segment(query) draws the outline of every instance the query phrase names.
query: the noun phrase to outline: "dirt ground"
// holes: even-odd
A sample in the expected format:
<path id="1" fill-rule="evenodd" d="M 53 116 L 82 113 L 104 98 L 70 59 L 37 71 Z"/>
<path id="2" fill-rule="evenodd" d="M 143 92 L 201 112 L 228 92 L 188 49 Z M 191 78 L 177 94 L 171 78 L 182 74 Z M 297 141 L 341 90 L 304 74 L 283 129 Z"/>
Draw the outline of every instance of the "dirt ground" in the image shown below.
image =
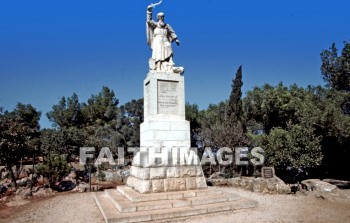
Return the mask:
<path id="1" fill-rule="evenodd" d="M 68 223 L 72 222 L 83 223 L 103 223 L 104 220 L 94 200 L 93 193 L 58 193 L 57 195 L 49 198 L 37 199 L 31 201 L 23 204 L 23 200 L 9 202 L 6 206 L 4 205 L 0 206 L 0 223 L 26 223 L 49 222 L 53 222 Z"/>
<path id="2" fill-rule="evenodd" d="M 247 197 L 255 200 L 259 202 L 258 208 L 236 211 L 228 213 L 220 213 L 209 215 L 192 217 L 181 219 L 175 219 L 169 222 L 193 223 L 218 222 L 223 223 L 230 222 L 263 222 L 276 223 L 293 222 L 304 223 L 315 222 L 334 222 L 341 223 L 350 222 L 350 190 L 343 190 L 331 196 L 322 194 L 313 193 L 306 195 L 301 194 L 293 195 L 273 195 L 256 193 L 234 188 L 223 188 L 226 190 L 234 191 L 243 197 Z M 94 200 L 92 193 L 63 193 L 50 198 L 36 199 L 29 202 L 21 200 L 11 202 L 6 205 L 0 203 L 0 222 L 4 222 L 8 223 L 13 222 L 19 223 L 42 222 L 57 222 L 100 223 L 104 222 L 103 218 Z"/>

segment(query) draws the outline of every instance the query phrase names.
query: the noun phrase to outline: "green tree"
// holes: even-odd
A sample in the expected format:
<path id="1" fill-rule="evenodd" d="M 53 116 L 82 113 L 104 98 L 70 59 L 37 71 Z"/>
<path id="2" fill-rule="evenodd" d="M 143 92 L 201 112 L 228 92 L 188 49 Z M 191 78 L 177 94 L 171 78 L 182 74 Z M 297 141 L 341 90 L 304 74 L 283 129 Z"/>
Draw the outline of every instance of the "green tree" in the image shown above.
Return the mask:
<path id="1" fill-rule="evenodd" d="M 236 75 L 232 82 L 232 88 L 230 96 L 228 101 L 221 102 L 217 105 L 210 105 L 206 111 L 201 112 L 201 130 L 199 134 L 206 146 L 223 147 L 228 147 L 233 148 L 239 146 L 245 146 L 249 144 L 249 141 L 245 133 L 245 126 L 243 114 L 242 103 L 242 94 L 241 89 L 243 85 L 242 78 L 242 65 L 237 70 Z"/>
<path id="2" fill-rule="evenodd" d="M 220 148 L 221 147 L 226 147 L 233 148 L 239 146 L 245 146 L 249 144 L 249 142 L 245 134 L 241 122 L 234 122 L 227 117 L 227 108 L 228 104 L 226 100 L 226 102 L 220 102 L 218 105 L 210 104 L 207 110 L 200 112 L 200 120 L 201 129 L 199 134 L 206 147 L 209 146 Z"/>
<path id="3" fill-rule="evenodd" d="M 300 106 L 308 102 L 304 98 L 304 89 L 300 88 L 293 84 L 289 89 L 280 82 L 276 87 L 266 84 L 261 87 L 256 87 L 251 91 L 249 91 L 243 101 L 243 106 L 245 114 L 249 123 L 254 123 L 262 124 L 264 131 L 268 134 L 270 130 L 275 127 L 287 128 L 287 123 L 292 122 L 292 123 L 299 122 L 298 117 L 300 114 Z"/>
<path id="4" fill-rule="evenodd" d="M 185 106 L 185 110 L 186 120 L 190 122 L 191 129 L 191 133 L 199 128 L 200 128 L 200 112 L 197 104 L 191 104 L 187 102 L 186 102 Z"/>
<path id="5" fill-rule="evenodd" d="M 342 177 L 346 175 L 346 160 L 350 158 L 350 153 L 349 149 L 350 141 L 350 117 L 342 112 L 342 104 L 347 96 L 346 92 L 333 89 L 328 89 L 318 86 L 314 87 L 310 86 L 304 89 L 293 85 L 288 88 L 280 84 L 275 87 L 269 85 L 265 85 L 261 88 L 257 87 L 248 93 L 244 101 L 244 110 L 248 119 L 249 123 L 254 123 L 261 124 L 267 135 L 270 136 L 272 130 L 277 128 L 281 131 L 290 131 L 291 127 L 295 125 L 300 126 L 313 133 L 315 138 L 319 138 L 323 156 L 322 165 L 318 170 L 323 172 L 323 178 L 327 173 L 329 177 L 341 176 Z M 252 137 L 259 142 L 260 137 Z M 285 152 L 288 157 L 288 150 L 280 152 Z M 308 137 L 312 140 L 311 132 Z"/>
<path id="6" fill-rule="evenodd" d="M 143 99 L 139 99 L 137 100 L 133 100 L 120 107 L 121 113 L 122 113 L 121 117 L 121 121 L 118 126 L 117 130 L 119 134 L 123 136 L 124 146 L 131 147 L 139 147 L 140 145 L 140 126 L 144 119 Z"/>
<path id="7" fill-rule="evenodd" d="M 200 141 L 205 144 L 202 146 L 218 146 L 216 142 L 220 140 L 216 138 L 216 134 L 214 137 L 214 133 L 215 131 L 214 126 L 218 126 L 225 122 L 225 113 L 227 105 L 227 103 L 225 102 L 221 102 L 217 104 L 210 104 L 206 110 L 198 111 L 196 111 L 196 106 L 193 107 L 187 106 L 188 110 L 192 112 L 186 115 L 190 121 L 196 117 L 192 117 L 194 116 L 198 116 L 198 122 L 200 127 L 201 128 L 196 130 L 196 134 L 198 135 L 197 141 Z"/>
<path id="8" fill-rule="evenodd" d="M 60 130 L 56 129 L 46 129 L 46 128 L 41 130 L 40 139 L 41 150 L 41 154 L 44 156 L 48 156 L 51 154 L 58 154 L 62 152 L 61 148 L 64 147 L 63 143 L 65 140 L 60 133 Z"/>
<path id="9" fill-rule="evenodd" d="M 78 95 L 74 93 L 71 97 L 66 98 L 62 97 L 58 104 L 53 106 L 51 111 L 47 113 L 47 116 L 50 121 L 53 122 L 55 127 L 66 128 L 75 127 L 79 128 L 83 126 L 85 124 L 85 120 L 83 115 L 82 114 L 82 107 L 81 103 L 79 103 Z"/>
<path id="10" fill-rule="evenodd" d="M 323 77 L 329 86 L 337 90 L 342 90 L 350 92 L 350 43 L 345 41 L 344 46 L 340 55 L 338 55 L 338 50 L 334 42 L 331 47 L 331 48 L 327 50 L 323 50 L 321 53 L 321 58 L 322 62 L 321 69 Z"/>
<path id="11" fill-rule="evenodd" d="M 232 82 L 232 88 L 228 103 L 227 110 L 227 115 L 231 122 L 235 122 L 239 121 L 242 122 L 243 113 L 242 106 L 242 93 L 241 89 L 243 85 L 242 76 L 242 66 L 240 66 L 237 71 L 235 77 Z"/>
<path id="12" fill-rule="evenodd" d="M 35 108 L 30 105 L 26 105 L 19 103 L 16 108 L 12 112 L 2 111 L 0 113 L 0 161 L 5 164 L 8 170 L 9 170 L 10 176 L 15 186 L 17 186 L 16 181 L 16 177 L 13 171 L 13 168 L 16 167 L 17 173 L 20 168 L 20 160 L 25 157 L 32 154 L 37 144 L 36 138 L 38 137 L 39 123 L 38 123 L 41 114 Z"/>
<path id="13" fill-rule="evenodd" d="M 234 123 L 230 125 L 228 125 L 224 123 L 216 123 L 210 126 L 206 125 L 207 126 L 201 129 L 200 135 L 206 147 L 207 146 L 208 146 L 216 148 L 226 147 L 233 148 L 240 146 L 245 146 L 249 145 L 249 141 L 247 137 L 245 136 L 244 131 L 240 123 Z"/>
<path id="14" fill-rule="evenodd" d="M 39 121 L 41 116 L 41 112 L 37 111 L 32 105 L 28 104 L 27 105 L 20 103 L 19 102 L 13 112 L 13 115 L 17 116 L 18 118 L 30 128 L 37 131 L 40 129 Z"/>
<path id="15" fill-rule="evenodd" d="M 79 154 L 79 148 L 85 146 L 91 146 L 99 148 L 106 146 L 110 147 L 115 145 L 119 145 L 122 137 L 118 134 L 117 129 L 121 122 L 120 119 L 120 112 L 118 106 L 118 101 L 115 97 L 114 92 L 107 87 L 103 87 L 101 92 L 96 95 L 92 95 L 88 100 L 87 103 L 80 103 L 78 97 L 75 93 L 69 98 L 62 97 L 58 104 L 53 106 L 51 111 L 46 114 L 51 122 L 52 121 L 57 128 L 54 130 L 45 130 L 41 141 L 43 141 L 43 148 L 46 155 L 53 153 L 66 155 L 67 161 L 69 161 Z"/>
<path id="16" fill-rule="evenodd" d="M 20 122 L 24 123 L 24 125 L 30 129 L 30 131 L 27 136 L 26 145 L 26 146 L 30 153 L 29 155 L 33 156 L 39 153 L 40 153 L 40 127 L 39 123 L 41 115 L 41 112 L 37 111 L 32 105 L 28 104 L 27 105 L 20 103 L 18 103 L 16 107 L 13 112 L 12 112 L 15 117 L 19 117 Z"/>
<path id="17" fill-rule="evenodd" d="M 185 115 L 186 120 L 190 122 L 191 143 L 191 147 L 197 147 L 199 142 L 198 143 L 199 137 L 198 139 L 198 134 L 201 128 L 200 112 L 197 104 L 191 104 L 187 102 L 186 101 L 185 108 Z"/>
<path id="18" fill-rule="evenodd" d="M 38 165 L 36 168 L 36 172 L 41 175 L 48 178 L 50 183 L 50 187 L 54 187 L 55 183 L 61 181 L 63 177 L 70 173 L 71 169 L 71 168 L 68 164 L 64 155 L 62 155 L 52 154 L 45 159 L 43 163 Z"/>
<path id="19" fill-rule="evenodd" d="M 82 112 L 87 121 L 88 125 L 103 125 L 110 122 L 115 121 L 120 113 L 118 106 L 119 101 L 116 99 L 114 91 L 110 90 L 109 88 L 104 86 L 101 92 L 97 95 L 93 95 L 88 99 L 87 104 L 83 104 Z"/>
<path id="20" fill-rule="evenodd" d="M 279 127 L 274 128 L 270 131 L 269 135 L 265 135 L 264 139 L 264 143 L 265 156 L 267 159 L 267 165 L 274 165 L 278 169 L 282 169 L 282 171 L 289 167 L 297 169 L 301 167 L 306 168 L 314 168 L 320 165 L 323 157 L 320 142 L 322 137 L 317 137 L 314 133 L 314 129 L 311 127 L 305 128 L 305 126 L 297 125 L 288 125 L 287 129 L 283 129 Z"/>

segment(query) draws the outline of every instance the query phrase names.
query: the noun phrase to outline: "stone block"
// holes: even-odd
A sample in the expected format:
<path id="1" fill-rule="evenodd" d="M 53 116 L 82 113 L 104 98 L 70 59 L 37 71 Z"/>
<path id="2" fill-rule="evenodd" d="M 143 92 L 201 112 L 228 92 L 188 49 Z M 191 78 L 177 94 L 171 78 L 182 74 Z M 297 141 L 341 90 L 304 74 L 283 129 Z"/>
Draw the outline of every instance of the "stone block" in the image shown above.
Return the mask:
<path id="1" fill-rule="evenodd" d="M 196 176 L 198 177 L 202 177 L 203 175 L 203 173 L 202 166 L 196 166 L 196 174 L 197 172 Z"/>
<path id="2" fill-rule="evenodd" d="M 190 198 L 198 196 L 196 195 L 198 194 L 194 191 L 186 191 L 186 193 L 185 191 L 183 195 L 184 197 L 185 198 Z"/>
<path id="3" fill-rule="evenodd" d="M 158 179 L 162 179 L 166 178 L 165 171 L 166 168 L 164 167 L 154 167 L 150 168 L 150 178 L 151 180 Z"/>
<path id="4" fill-rule="evenodd" d="M 189 122 L 185 120 L 181 121 L 180 120 L 178 121 L 174 121 L 170 122 L 171 126 L 171 130 L 174 131 L 186 131 L 190 132 L 190 124 Z"/>
<path id="5" fill-rule="evenodd" d="M 166 170 L 166 177 L 169 178 L 179 178 L 180 176 L 180 174 L 179 167 L 167 167 Z"/>
<path id="6" fill-rule="evenodd" d="M 140 153 L 139 151 L 134 157 L 132 163 L 133 166 L 139 166 L 137 167 L 143 166 L 141 164 L 141 160 Z"/>
<path id="7" fill-rule="evenodd" d="M 129 176 L 127 180 L 127 181 L 126 185 L 132 188 L 133 188 L 136 183 L 136 178 L 132 176 Z"/>
<path id="8" fill-rule="evenodd" d="M 196 166 L 181 166 L 179 167 L 180 173 L 180 177 L 196 177 L 197 175 L 197 170 Z"/>
<path id="9" fill-rule="evenodd" d="M 185 190 L 186 188 L 186 183 L 184 178 L 169 178 L 164 180 L 164 188 L 166 192 L 171 191 L 178 191 Z"/>
<path id="10" fill-rule="evenodd" d="M 178 160 L 180 165 L 185 166 L 193 166 L 200 165 L 200 161 L 198 156 L 195 151 L 193 151 L 189 148 L 191 147 L 180 147 L 179 150 L 179 158 Z"/>
<path id="11" fill-rule="evenodd" d="M 164 192 L 164 180 L 162 179 L 158 180 L 152 180 L 152 191 L 156 193 L 160 192 Z"/>
<path id="12" fill-rule="evenodd" d="M 186 188 L 187 190 L 191 190 L 196 189 L 197 185 L 196 178 L 188 177 L 186 179 L 185 177 L 186 183 Z"/>
<path id="13" fill-rule="evenodd" d="M 140 180 L 138 184 L 137 186 L 136 184 L 136 190 L 140 192 L 141 193 L 148 193 L 152 192 L 152 185 L 150 180 Z"/>
<path id="14" fill-rule="evenodd" d="M 161 143 L 160 144 L 161 146 L 169 148 L 176 148 L 178 151 L 180 147 L 183 147 L 190 148 L 190 139 L 185 139 L 183 140 L 160 140 Z"/>
<path id="15" fill-rule="evenodd" d="M 173 208 L 185 207 L 189 207 L 191 204 L 191 202 L 187 200 L 183 199 L 184 200 L 177 200 L 177 201 L 173 203 Z"/>
<path id="16" fill-rule="evenodd" d="M 172 208 L 172 204 L 167 202 L 157 201 L 149 201 L 145 204 L 137 206 L 137 210 L 138 212 L 142 212 L 144 211 L 146 212 L 154 210 L 170 209 Z"/>
<path id="17" fill-rule="evenodd" d="M 197 177 L 196 179 L 197 189 L 202 189 L 207 188 L 207 186 L 206 181 L 204 177 Z"/>
<path id="18" fill-rule="evenodd" d="M 128 178 L 127 185 L 132 188 L 133 188 L 140 193 L 148 193 L 152 192 L 152 181 L 148 180 L 141 180 L 131 176 Z"/>
<path id="19" fill-rule="evenodd" d="M 187 131 L 156 131 L 154 137 L 155 140 L 170 140 L 174 141 L 179 140 L 190 140 L 190 138 L 189 131 L 187 135 Z"/>
<path id="20" fill-rule="evenodd" d="M 153 130 L 148 130 L 140 132 L 140 140 L 142 141 L 144 140 L 149 141 L 156 140 L 156 132 Z M 145 145 L 140 145 L 143 146 Z"/>
<path id="21" fill-rule="evenodd" d="M 142 138 L 140 138 L 140 142 L 142 146 L 147 148 L 152 147 L 154 147 L 159 148 L 163 146 L 164 142 L 165 141 L 159 140 L 149 140 Z"/>
<path id="22" fill-rule="evenodd" d="M 170 149 L 166 147 L 159 148 L 155 147 L 150 147 L 148 148 L 149 154 L 149 163 L 151 167 L 160 167 L 169 166 L 169 163 L 171 163 L 170 156 L 169 158 L 170 150 Z"/>
<path id="23" fill-rule="evenodd" d="M 150 169 L 148 168 L 142 168 L 134 166 L 131 166 L 130 171 L 131 176 L 133 176 L 139 179 L 145 180 L 149 180 L 150 178 Z"/>
<path id="24" fill-rule="evenodd" d="M 186 183 L 184 178 L 175 178 L 175 185 L 176 183 L 178 187 L 179 189 L 180 190 L 185 190 L 186 188 Z"/>
<path id="25" fill-rule="evenodd" d="M 224 206 L 221 204 L 215 204 L 211 205 L 208 209 L 208 213 L 215 213 L 219 212 L 230 211 L 231 207 L 232 206 Z"/>
<path id="26" fill-rule="evenodd" d="M 141 151 L 136 154 L 133 159 L 132 166 L 141 167 L 146 167 L 146 168 L 151 166 L 148 161 L 149 160 L 148 153 L 146 149 L 147 148 L 143 148 L 141 149 L 145 151 Z"/>
<path id="27" fill-rule="evenodd" d="M 214 196 L 216 197 L 210 196 L 212 197 L 199 197 L 189 198 L 187 199 L 191 201 L 191 205 L 195 206 L 200 205 L 204 205 L 216 203 L 220 203 L 225 202 L 227 201 L 227 197 L 225 195 L 224 197 L 220 196 Z"/>
<path id="28" fill-rule="evenodd" d="M 141 132 L 149 130 L 157 130 L 170 131 L 171 129 L 171 122 L 169 121 L 150 120 L 149 120 L 144 122 L 143 121 L 141 128 L 140 126 L 140 130 Z"/>
<path id="29" fill-rule="evenodd" d="M 168 196 L 168 200 L 181 200 L 185 197 L 183 197 L 183 193 L 169 193 Z"/>

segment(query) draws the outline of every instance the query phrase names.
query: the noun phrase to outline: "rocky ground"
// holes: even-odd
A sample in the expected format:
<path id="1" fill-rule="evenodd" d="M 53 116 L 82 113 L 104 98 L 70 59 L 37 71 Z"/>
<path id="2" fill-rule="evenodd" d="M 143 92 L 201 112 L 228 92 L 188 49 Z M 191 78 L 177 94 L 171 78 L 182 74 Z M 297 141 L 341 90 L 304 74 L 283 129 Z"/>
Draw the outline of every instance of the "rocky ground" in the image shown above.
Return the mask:
<path id="1" fill-rule="evenodd" d="M 265 194 L 252 192 L 243 189 L 226 187 L 225 190 L 235 191 L 239 195 L 253 199 L 259 202 L 259 206 L 255 209 L 243 210 L 227 213 L 218 213 L 213 215 L 199 216 L 182 219 L 175 219 L 170 222 L 185 222 L 189 223 L 210 222 L 218 222 L 222 223 L 229 222 L 326 222 L 349 222 L 350 216 L 350 190 L 340 190 L 331 194 L 314 192 L 297 193 L 296 195 Z M 64 193 L 57 193 L 53 196 L 33 200 L 13 199 L 8 203 L 4 204 L 0 204 L 0 222 L 14 222 L 18 223 L 25 222 L 76 222 L 80 223 L 91 222 L 97 223 L 104 222 L 103 218 L 96 205 L 92 193 L 78 193 L 66 192 Z"/>

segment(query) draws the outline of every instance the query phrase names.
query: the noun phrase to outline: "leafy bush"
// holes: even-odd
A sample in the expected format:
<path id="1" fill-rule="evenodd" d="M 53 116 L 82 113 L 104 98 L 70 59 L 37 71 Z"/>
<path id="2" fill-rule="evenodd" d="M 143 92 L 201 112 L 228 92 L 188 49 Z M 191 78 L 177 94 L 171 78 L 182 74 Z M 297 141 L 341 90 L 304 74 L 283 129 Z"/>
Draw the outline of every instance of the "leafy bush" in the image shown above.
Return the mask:
<path id="1" fill-rule="evenodd" d="M 312 168 L 320 165 L 323 157 L 320 144 L 321 137 L 317 137 L 313 132 L 313 128 L 299 125 L 289 125 L 286 130 L 278 127 L 271 130 L 269 135 L 265 135 L 263 140 L 265 152 L 265 156 L 267 160 L 267 164 L 276 166 L 278 168 L 288 167 L 295 168 Z"/>
<path id="2" fill-rule="evenodd" d="M 37 173 L 44 176 L 48 178 L 51 186 L 60 181 L 65 176 L 70 173 L 71 169 L 66 160 L 65 156 L 59 155 L 51 155 L 46 158 L 43 164 L 39 164 L 36 168 Z"/>

